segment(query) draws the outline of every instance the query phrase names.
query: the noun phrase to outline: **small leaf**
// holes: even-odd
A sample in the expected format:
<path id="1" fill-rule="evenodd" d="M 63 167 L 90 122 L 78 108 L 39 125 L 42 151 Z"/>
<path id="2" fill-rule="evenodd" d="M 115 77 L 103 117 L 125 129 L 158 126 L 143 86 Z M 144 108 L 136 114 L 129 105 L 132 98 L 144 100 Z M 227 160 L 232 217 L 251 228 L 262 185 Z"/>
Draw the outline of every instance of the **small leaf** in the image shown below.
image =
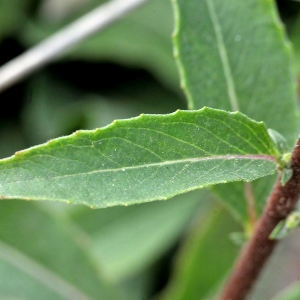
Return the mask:
<path id="1" fill-rule="evenodd" d="M 293 175 L 293 170 L 290 168 L 285 168 L 282 170 L 281 181 L 282 186 L 283 186 L 290 180 Z"/>
<path id="2" fill-rule="evenodd" d="M 270 235 L 270 239 L 281 239 L 287 235 L 287 231 L 285 225 L 285 221 L 280 221 L 274 229 Z"/>
<path id="3" fill-rule="evenodd" d="M 276 147 L 279 154 L 281 154 L 287 151 L 288 151 L 287 146 L 287 144 L 285 138 L 279 133 L 275 130 L 271 129 L 268 129 L 268 132 L 270 136 L 273 141 L 273 142 Z"/>
<path id="4" fill-rule="evenodd" d="M 169 198 L 188 191 L 214 184 L 236 181 L 249 181 L 274 173 L 276 169 L 276 151 L 264 125 L 254 121 L 240 113 L 233 113 L 207 108 L 196 111 L 181 111 L 168 115 L 144 115 L 129 120 L 117 121 L 107 127 L 91 131 L 79 131 L 69 136 L 56 139 L 42 145 L 18 152 L 15 156 L 0 161 L 0 197 L 4 199 L 49 200 L 66 201 L 70 203 L 85 204 L 95 207 L 106 207 L 116 205 L 125 205 Z"/>
<path id="5" fill-rule="evenodd" d="M 296 211 L 290 213 L 286 219 L 278 223 L 278 224 L 272 232 L 270 236 L 271 239 L 281 239 L 285 237 L 293 230 L 298 227 L 299 227 L 300 223 L 300 212 Z"/>

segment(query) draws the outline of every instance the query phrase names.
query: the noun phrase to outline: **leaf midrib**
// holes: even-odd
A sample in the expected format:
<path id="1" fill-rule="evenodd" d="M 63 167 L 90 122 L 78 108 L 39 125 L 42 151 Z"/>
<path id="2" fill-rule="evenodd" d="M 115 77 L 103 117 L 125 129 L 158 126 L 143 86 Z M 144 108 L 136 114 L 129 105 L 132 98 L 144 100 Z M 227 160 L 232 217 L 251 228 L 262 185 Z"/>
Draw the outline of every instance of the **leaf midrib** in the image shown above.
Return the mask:
<path id="1" fill-rule="evenodd" d="M 222 155 L 203 157 L 197 157 L 181 159 L 173 160 L 169 160 L 160 162 L 156 162 L 143 164 L 132 166 L 126 166 L 122 167 L 105 169 L 95 170 L 87 172 L 75 173 L 63 175 L 53 176 L 49 176 L 49 178 L 54 179 L 58 179 L 71 177 L 83 175 L 88 175 L 105 173 L 114 172 L 123 172 L 129 170 L 154 167 L 160 167 L 188 163 L 195 163 L 209 161 L 220 160 L 224 161 L 229 160 L 262 160 L 274 162 L 276 165 L 277 161 L 275 156 L 263 154 L 249 154 L 245 155 Z M 24 182 L 31 181 L 34 179 L 21 180 L 18 182 Z"/>
<path id="2" fill-rule="evenodd" d="M 216 38 L 216 43 L 223 69 L 229 98 L 232 110 L 235 111 L 239 111 L 238 99 L 236 93 L 235 84 L 233 79 L 232 72 L 229 61 L 228 54 L 226 49 L 224 40 L 222 32 L 215 9 L 214 5 L 213 0 L 206 0 L 206 2 L 210 18 L 211 19 Z"/>

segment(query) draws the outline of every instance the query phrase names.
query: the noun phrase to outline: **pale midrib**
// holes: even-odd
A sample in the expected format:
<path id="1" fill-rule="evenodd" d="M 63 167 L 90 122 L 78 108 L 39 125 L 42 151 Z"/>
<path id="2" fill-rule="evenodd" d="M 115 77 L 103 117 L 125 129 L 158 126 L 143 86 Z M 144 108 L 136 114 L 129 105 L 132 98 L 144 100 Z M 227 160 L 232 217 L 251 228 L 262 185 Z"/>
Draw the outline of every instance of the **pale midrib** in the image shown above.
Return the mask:
<path id="1" fill-rule="evenodd" d="M 87 300 L 91 299 L 86 295 L 84 294 L 75 287 L 58 276 L 54 273 L 30 258 L 25 255 L 18 250 L 0 241 L 0 258 L 9 263 L 23 272 L 27 274 L 52 290 L 56 293 L 62 296 L 66 299 Z"/>
<path id="2" fill-rule="evenodd" d="M 227 50 L 226 50 L 221 28 L 219 24 L 218 18 L 216 14 L 213 2 L 213 0 L 206 0 L 207 5 L 210 17 L 212 21 L 213 27 L 216 37 L 218 50 L 221 62 L 223 67 L 227 88 L 228 95 L 229 97 L 232 110 L 237 111 L 239 110 L 238 100 L 237 98 L 235 86 L 230 65 L 229 62 Z"/>
<path id="3" fill-rule="evenodd" d="M 130 170 L 157 167 L 162 167 L 171 165 L 175 165 L 187 163 L 189 164 L 194 163 L 210 161 L 219 160 L 257 160 L 270 161 L 276 164 L 276 157 L 270 155 L 262 154 L 249 154 L 245 155 L 224 155 L 204 157 L 186 158 L 187 159 L 170 160 L 166 161 L 149 163 L 132 166 L 126 166 L 115 168 L 95 170 L 86 172 L 69 174 L 65 175 L 52 176 L 47 179 L 57 179 L 66 178 L 83 175 L 88 175 L 115 172 L 124 172 Z M 34 180 L 38 180 L 42 178 L 40 177 L 34 179 L 29 179 L 21 180 L 18 182 L 26 182 Z M 15 184 L 18 181 L 14 181 Z M 0 185 L 1 188 L 1 182 Z"/>

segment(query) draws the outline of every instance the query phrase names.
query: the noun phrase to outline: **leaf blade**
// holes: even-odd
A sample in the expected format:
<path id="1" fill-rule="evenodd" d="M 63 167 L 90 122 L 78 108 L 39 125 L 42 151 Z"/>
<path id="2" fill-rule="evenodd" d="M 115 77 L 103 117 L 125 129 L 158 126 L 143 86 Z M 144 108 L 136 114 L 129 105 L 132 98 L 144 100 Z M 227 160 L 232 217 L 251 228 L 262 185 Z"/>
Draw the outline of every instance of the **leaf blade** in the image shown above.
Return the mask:
<path id="1" fill-rule="evenodd" d="M 33 199 L 66 201 L 74 203 L 83 203 L 91 206 L 102 207 L 131 204 L 169 198 L 181 193 L 214 184 L 240 180 L 248 181 L 274 173 L 276 169 L 276 151 L 264 125 L 254 121 L 239 113 L 231 113 L 208 108 L 197 111 L 181 111 L 168 115 L 143 115 L 129 120 L 117 121 L 106 127 L 93 131 L 79 131 L 70 136 L 56 139 L 45 144 L 19 152 L 14 156 L 0 161 L 0 194 L 3 199 Z"/>
<path id="2" fill-rule="evenodd" d="M 188 234 L 185 243 L 181 248 L 175 263 L 173 274 L 167 287 L 161 294 L 160 300 L 179 300 L 188 299 L 192 300 L 201 299 L 213 299 L 219 289 L 220 283 L 227 275 L 238 252 L 238 247 L 231 242 L 228 236 L 230 232 L 240 229 L 235 221 L 228 217 L 223 207 L 215 205 L 215 202 L 211 208 L 199 216 L 198 221 Z M 220 255 L 219 249 L 222 249 L 222 255 Z"/>
<path id="3" fill-rule="evenodd" d="M 285 135 L 290 146 L 294 143 L 298 127 L 299 109 L 297 105 L 297 95 L 296 91 L 297 81 L 292 59 L 290 43 L 286 40 L 283 27 L 279 20 L 273 3 L 250 0 L 239 3 L 232 1 L 228 3 L 219 0 L 207 1 L 188 1 L 175 0 L 173 5 L 175 13 L 176 25 L 174 36 L 175 55 L 181 76 L 182 85 L 187 95 L 190 109 L 198 109 L 207 106 L 228 110 L 238 110 L 257 120 L 263 120 L 270 127 Z M 290 122 L 280 122 L 283 115 Z M 249 20 L 255 20 L 255 22 L 245 22 L 245 17 Z"/>
<path id="4" fill-rule="evenodd" d="M 292 59 L 291 46 L 287 40 L 283 28 L 276 11 L 276 5 L 271 1 L 246 0 L 241 3 L 234 1 L 225 2 L 217 0 L 208 1 L 193 1 L 173 0 L 173 6 L 175 14 L 176 24 L 174 35 L 174 51 L 181 78 L 181 84 L 187 96 L 189 107 L 194 110 L 206 105 L 217 108 L 230 110 L 237 109 L 255 119 L 264 121 L 269 128 L 275 129 L 286 137 L 289 148 L 294 144 L 298 132 L 299 108 L 297 104 L 297 80 Z M 250 206 L 246 188 L 240 182 L 214 187 L 221 199 L 225 199 L 234 215 L 244 223 L 249 222 Z M 257 216 L 261 213 L 273 182 L 270 178 L 265 178 L 253 184 L 253 197 L 257 211 Z"/>
<path id="5" fill-rule="evenodd" d="M 67 220 L 56 216 L 36 203 L 29 203 L 22 201 L 1 201 L 0 240 L 1 253 L 0 258 L 0 298 L 11 297 L 27 299 L 62 299 L 73 298 L 87 299 L 99 297 L 105 299 L 125 299 L 116 290 L 116 286 L 106 279 L 103 273 L 95 264 L 93 258 L 89 253 L 88 243 L 74 228 Z"/>

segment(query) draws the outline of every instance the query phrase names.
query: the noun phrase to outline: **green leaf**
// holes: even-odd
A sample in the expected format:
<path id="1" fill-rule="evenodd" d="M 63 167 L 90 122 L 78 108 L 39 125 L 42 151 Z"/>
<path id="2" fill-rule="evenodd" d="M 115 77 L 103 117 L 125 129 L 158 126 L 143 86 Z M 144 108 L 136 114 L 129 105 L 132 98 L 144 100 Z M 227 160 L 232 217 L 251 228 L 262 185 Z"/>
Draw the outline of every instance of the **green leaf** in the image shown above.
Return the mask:
<path id="1" fill-rule="evenodd" d="M 153 80 L 136 80 L 134 87 L 131 85 L 120 86 L 116 89 L 101 91 L 101 95 L 78 89 L 74 86 L 67 85 L 62 81 L 45 74 L 45 76 L 41 75 L 31 82 L 32 86 L 29 90 L 28 99 L 23 114 L 22 132 L 25 132 L 27 140 L 32 144 L 37 144 L 55 137 L 69 134 L 76 129 L 90 129 L 104 126 L 116 119 L 121 119 L 128 118 L 143 113 L 169 113 L 179 108 L 184 107 L 182 100 L 169 90 L 165 89 Z M 1 143 L 0 148 L 5 146 L 7 144 Z M 10 151 L 5 155 L 10 155 L 14 151 Z M 39 130 L 32 130 L 32 128 L 39 128 Z"/>
<path id="2" fill-rule="evenodd" d="M 229 234 L 233 231 L 240 229 L 228 214 L 224 210 L 214 205 L 212 209 L 198 219 L 198 221 L 192 229 L 177 258 L 173 275 L 168 286 L 159 299 L 162 300 L 194 300 L 210 298 L 219 288 L 221 283 L 231 268 L 239 248 L 230 241 Z"/>
<path id="3" fill-rule="evenodd" d="M 214 0 L 194 1 L 175 0 L 174 5 L 177 22 L 175 37 L 175 51 L 181 73 L 182 84 L 188 97 L 190 109 L 197 109 L 203 106 L 208 106 L 228 110 L 238 110 L 257 120 L 263 120 L 267 126 L 285 135 L 290 147 L 296 136 L 294 131 L 298 129 L 296 115 L 299 115 L 296 93 L 296 77 L 292 65 L 291 47 L 286 41 L 283 28 L 279 21 L 272 1 L 247 0 L 242 2 Z M 283 117 L 289 122 L 282 122 Z M 256 20 L 254 22 L 244 20 Z"/>
<path id="4" fill-rule="evenodd" d="M 197 1 L 174 0 L 176 23 L 174 42 L 174 50 L 181 76 L 181 82 L 187 96 L 190 109 L 196 109 L 206 106 L 229 110 L 238 110 L 257 120 L 263 120 L 267 126 L 280 132 L 286 138 L 289 150 L 293 144 L 297 136 L 299 125 L 299 109 L 297 105 L 296 78 L 292 63 L 291 48 L 285 37 L 283 28 L 277 15 L 274 1 L 246 0 L 242 2 L 236 1 L 207 0 Z M 220 197 L 229 204 L 230 208 L 237 217 L 244 222 L 248 222 L 249 206 L 245 195 L 247 188 L 242 183 L 217 186 L 215 190 Z M 258 180 L 252 187 L 252 192 L 258 215 L 264 206 L 266 198 L 275 179 Z"/>
<path id="5" fill-rule="evenodd" d="M 294 61 L 296 68 L 297 74 L 299 77 L 300 71 L 300 40 L 299 36 L 300 24 L 300 19 L 298 16 L 297 18 L 292 24 L 292 25 L 290 29 L 289 36 L 293 45 L 294 51 L 295 61 Z"/>
<path id="6" fill-rule="evenodd" d="M 90 131 L 79 131 L 70 136 L 56 139 L 42 145 L 18 152 L 15 156 L 0 160 L 0 198 L 5 199 L 50 200 L 67 201 L 71 203 L 81 203 L 97 207 L 104 207 L 123 204 L 124 205 L 169 198 L 181 193 L 214 184 L 235 181 L 249 181 L 274 173 L 276 169 L 275 149 L 264 125 L 254 121 L 240 113 L 233 113 L 207 108 L 196 111 L 181 111 L 168 115 L 144 115 L 128 120 L 116 121 L 106 128 Z"/>
<path id="7" fill-rule="evenodd" d="M 148 203 L 141 205 L 135 205 L 128 207 L 114 207 L 97 210 L 91 210 L 86 208 L 72 215 L 72 219 L 89 235 L 91 242 L 89 248 L 100 265 L 107 278 L 111 279 L 115 283 L 133 276 L 144 270 L 152 264 L 173 245 L 201 204 L 201 209 L 205 210 L 205 203 L 209 201 L 199 201 L 207 198 L 207 192 L 201 191 L 201 193 L 197 192 L 190 193 L 178 196 L 168 201 L 163 201 Z M 159 230 L 156 229 L 159 223 Z"/>
<path id="8" fill-rule="evenodd" d="M 19 29 L 22 25 L 26 19 L 26 13 L 32 1 L 33 0 L 14 0 L 10 1 L 0 1 L 0 41 L 7 35 Z"/>
<path id="9" fill-rule="evenodd" d="M 93 261 L 88 255 L 88 250 L 85 246 L 85 240 L 79 235 L 74 234 L 73 228 L 66 222 L 52 216 L 47 212 L 33 204 L 22 201 L 1 201 L 0 208 L 0 299 L 26 299 L 30 300 L 41 299 L 125 299 L 118 296 L 118 292 L 104 277 Z"/>
<path id="10" fill-rule="evenodd" d="M 300 212 L 298 211 L 294 211 L 290 213 L 285 220 L 280 221 L 273 231 L 272 232 L 270 236 L 270 239 L 281 239 L 285 237 L 292 231 L 298 227 L 299 227 L 300 223 Z"/>

